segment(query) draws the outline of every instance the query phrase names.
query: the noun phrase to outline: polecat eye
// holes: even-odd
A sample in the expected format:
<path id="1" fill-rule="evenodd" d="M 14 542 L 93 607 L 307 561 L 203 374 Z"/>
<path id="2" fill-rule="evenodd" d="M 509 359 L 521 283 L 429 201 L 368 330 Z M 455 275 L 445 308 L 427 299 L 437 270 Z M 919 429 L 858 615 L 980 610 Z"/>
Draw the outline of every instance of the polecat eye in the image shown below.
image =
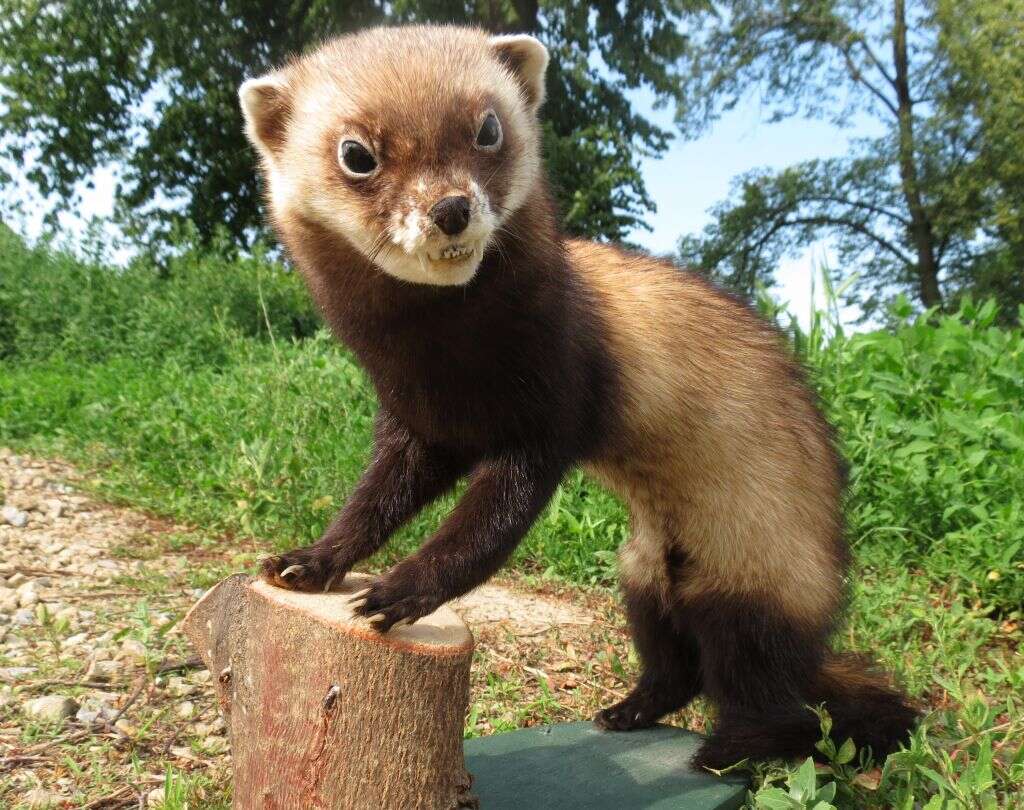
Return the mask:
<path id="1" fill-rule="evenodd" d="M 476 146 L 481 149 L 489 151 L 495 151 L 501 146 L 503 134 L 501 125 L 495 113 L 489 111 L 485 116 L 476 137 Z"/>
<path id="2" fill-rule="evenodd" d="M 372 173 L 377 167 L 377 161 L 371 152 L 359 142 L 352 140 L 345 140 L 340 144 L 339 151 L 340 160 L 344 168 L 350 173 L 356 175 L 366 175 Z"/>

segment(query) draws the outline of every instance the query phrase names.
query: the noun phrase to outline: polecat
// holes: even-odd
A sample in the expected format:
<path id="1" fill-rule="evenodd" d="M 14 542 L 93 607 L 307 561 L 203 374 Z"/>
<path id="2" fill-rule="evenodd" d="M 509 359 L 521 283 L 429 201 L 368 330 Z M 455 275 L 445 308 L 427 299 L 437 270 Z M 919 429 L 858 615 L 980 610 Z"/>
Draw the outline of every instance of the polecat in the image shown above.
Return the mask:
<path id="1" fill-rule="evenodd" d="M 358 609 L 382 631 L 424 615 L 485 581 L 506 561 L 570 468 L 582 464 L 627 502 L 633 534 L 620 553 L 624 605 L 644 671 L 630 696 L 594 717 L 603 729 L 628 730 L 649 725 L 703 693 L 718 706 L 719 718 L 694 763 L 719 769 L 742 759 L 812 754 L 820 730 L 809 705 L 824 703 L 834 719 L 833 734 L 883 754 L 907 736 L 916 714 L 901 695 L 852 656 L 837 655 L 826 644 L 844 605 L 844 580 L 850 561 L 841 521 L 843 470 L 826 423 L 778 333 L 743 304 L 694 275 L 643 255 L 563 237 L 541 169 L 538 110 L 544 98 L 547 51 L 531 36 L 489 36 L 479 30 L 430 26 L 372 30 L 340 38 L 239 90 L 249 137 L 260 154 L 272 222 L 330 324 L 367 370 L 380 399 L 372 461 L 340 514 L 316 544 L 265 560 L 263 575 L 283 588 L 322 590 L 380 547 L 401 524 L 468 474 L 468 489 L 440 528 L 417 552 L 374 581 Z"/>

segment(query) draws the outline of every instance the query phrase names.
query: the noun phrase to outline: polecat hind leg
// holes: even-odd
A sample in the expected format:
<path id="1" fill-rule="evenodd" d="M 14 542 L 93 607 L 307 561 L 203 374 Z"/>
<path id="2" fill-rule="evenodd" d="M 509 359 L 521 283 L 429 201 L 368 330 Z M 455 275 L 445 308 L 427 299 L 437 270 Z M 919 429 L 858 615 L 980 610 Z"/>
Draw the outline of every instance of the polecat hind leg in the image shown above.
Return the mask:
<path id="1" fill-rule="evenodd" d="M 625 700 L 598 712 L 594 718 L 595 724 L 607 730 L 626 731 L 651 726 L 664 716 L 685 706 L 701 691 L 700 655 L 697 640 L 689 626 L 688 618 L 683 610 L 666 604 L 669 600 L 660 596 L 649 575 L 642 579 L 627 568 L 628 552 L 623 558 L 622 586 L 625 606 L 634 644 L 642 663 L 642 672 L 637 684 Z"/>

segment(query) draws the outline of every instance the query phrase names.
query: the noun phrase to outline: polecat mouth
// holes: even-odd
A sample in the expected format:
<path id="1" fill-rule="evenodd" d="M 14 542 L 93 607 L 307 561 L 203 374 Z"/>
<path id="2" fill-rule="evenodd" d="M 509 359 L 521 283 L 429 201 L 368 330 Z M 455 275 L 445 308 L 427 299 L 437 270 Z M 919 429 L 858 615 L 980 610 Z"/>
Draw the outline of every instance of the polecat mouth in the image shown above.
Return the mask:
<path id="1" fill-rule="evenodd" d="M 437 255 L 430 254 L 430 259 L 434 261 L 457 261 L 469 257 L 474 253 L 475 249 L 472 245 L 466 244 L 453 244 L 441 249 Z"/>

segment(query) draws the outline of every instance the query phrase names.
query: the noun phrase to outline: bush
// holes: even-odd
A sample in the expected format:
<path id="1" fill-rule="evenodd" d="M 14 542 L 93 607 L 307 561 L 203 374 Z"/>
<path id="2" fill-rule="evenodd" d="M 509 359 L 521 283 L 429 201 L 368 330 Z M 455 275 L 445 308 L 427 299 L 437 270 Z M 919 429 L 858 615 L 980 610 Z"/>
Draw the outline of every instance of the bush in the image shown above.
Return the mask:
<path id="1" fill-rule="evenodd" d="M 979 308 L 967 300 L 958 313 L 936 319 L 928 313 L 891 329 L 833 339 L 814 359 L 820 389 L 852 470 L 847 512 L 851 538 L 862 562 L 879 567 L 911 566 L 948 587 L 949 592 L 981 600 L 983 604 L 1009 612 L 1024 602 L 1024 331 L 996 327 L 997 308 L 992 300 Z"/>
<path id="2" fill-rule="evenodd" d="M 124 269 L 112 268 L 42 246 L 30 248 L 10 230 L 0 226 L 0 359 L 29 362 L 58 357 L 89 364 L 120 356 L 157 359 L 173 357 L 187 364 L 221 365 L 226 359 L 225 346 L 236 337 L 267 338 L 309 337 L 319 324 L 301 281 L 261 253 L 248 258 L 230 258 L 216 250 L 204 250 L 189 242 L 163 264 L 140 258 Z"/>

